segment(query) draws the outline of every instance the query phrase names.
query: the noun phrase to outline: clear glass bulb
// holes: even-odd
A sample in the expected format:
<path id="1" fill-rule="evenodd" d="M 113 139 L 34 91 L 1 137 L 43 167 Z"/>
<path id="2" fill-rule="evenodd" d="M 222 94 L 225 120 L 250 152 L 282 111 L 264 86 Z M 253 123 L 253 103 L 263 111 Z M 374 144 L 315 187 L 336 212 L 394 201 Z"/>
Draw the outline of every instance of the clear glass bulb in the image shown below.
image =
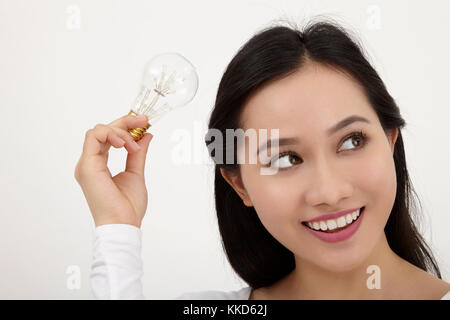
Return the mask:
<path id="1" fill-rule="evenodd" d="M 185 105 L 193 99 L 197 91 L 198 85 L 198 76 L 194 66 L 188 60 L 178 53 L 163 53 L 154 57 L 146 64 L 144 72 L 140 91 L 135 101 L 130 110 L 129 114 L 138 115 L 144 114 L 148 117 L 149 122 L 145 128 L 137 128 L 128 130 L 136 141 L 140 139 L 148 128 L 159 120 L 163 116 L 174 109 Z"/>

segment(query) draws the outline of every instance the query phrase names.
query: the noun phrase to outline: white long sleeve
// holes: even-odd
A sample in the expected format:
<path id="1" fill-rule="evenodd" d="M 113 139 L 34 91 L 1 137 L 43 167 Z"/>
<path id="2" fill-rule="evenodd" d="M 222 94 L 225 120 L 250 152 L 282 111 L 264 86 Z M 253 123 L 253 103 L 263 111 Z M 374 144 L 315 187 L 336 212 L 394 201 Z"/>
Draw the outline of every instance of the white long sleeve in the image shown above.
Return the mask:
<path id="1" fill-rule="evenodd" d="M 125 224 L 107 224 L 95 228 L 93 242 L 93 260 L 90 279 L 92 292 L 96 299 L 144 299 L 141 278 L 143 275 L 143 265 L 141 257 L 141 230 L 133 225 Z"/>
<path id="2" fill-rule="evenodd" d="M 95 228 L 93 242 L 93 260 L 90 279 L 92 292 L 95 299 L 144 299 L 143 290 L 141 279 L 143 275 L 143 265 L 141 257 L 141 247 L 142 233 L 140 229 L 132 225 L 124 224 L 107 224 Z M 248 300 L 251 291 L 250 287 L 246 287 L 239 290 L 227 292 L 210 290 L 206 291 L 189 292 L 175 297 L 174 300 L 199 300 L 203 299 L 212 300 Z"/>

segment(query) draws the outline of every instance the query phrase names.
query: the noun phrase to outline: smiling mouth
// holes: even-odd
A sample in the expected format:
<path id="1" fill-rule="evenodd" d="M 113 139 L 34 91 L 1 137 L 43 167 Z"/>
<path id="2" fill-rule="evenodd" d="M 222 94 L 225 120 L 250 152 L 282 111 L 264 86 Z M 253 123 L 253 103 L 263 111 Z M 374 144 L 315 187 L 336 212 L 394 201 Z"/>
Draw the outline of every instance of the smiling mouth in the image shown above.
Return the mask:
<path id="1" fill-rule="evenodd" d="M 319 222 L 313 223 L 308 224 L 307 222 L 301 222 L 304 226 L 312 230 L 317 232 L 330 233 L 334 233 L 339 232 L 345 229 L 350 226 L 358 220 L 363 212 L 365 208 L 365 206 L 358 210 L 357 216 L 349 214 L 352 218 L 351 222 L 349 217 L 343 216 L 337 219 L 324 220 Z M 339 222 L 340 224 L 342 226 L 339 226 Z M 345 223 L 345 225 L 341 224 Z"/>

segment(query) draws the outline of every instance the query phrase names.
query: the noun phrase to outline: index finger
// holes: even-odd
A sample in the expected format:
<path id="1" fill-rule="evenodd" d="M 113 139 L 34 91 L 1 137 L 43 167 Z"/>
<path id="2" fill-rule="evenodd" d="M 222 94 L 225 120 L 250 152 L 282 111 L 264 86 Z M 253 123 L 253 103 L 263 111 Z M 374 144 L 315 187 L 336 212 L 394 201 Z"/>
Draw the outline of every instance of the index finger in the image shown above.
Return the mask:
<path id="1" fill-rule="evenodd" d="M 147 116 L 143 115 L 136 116 L 134 115 L 130 115 L 130 114 L 121 117 L 108 124 L 108 126 L 112 126 L 120 128 L 124 130 L 127 130 L 136 128 L 140 127 L 144 127 L 148 124 L 148 120 Z"/>

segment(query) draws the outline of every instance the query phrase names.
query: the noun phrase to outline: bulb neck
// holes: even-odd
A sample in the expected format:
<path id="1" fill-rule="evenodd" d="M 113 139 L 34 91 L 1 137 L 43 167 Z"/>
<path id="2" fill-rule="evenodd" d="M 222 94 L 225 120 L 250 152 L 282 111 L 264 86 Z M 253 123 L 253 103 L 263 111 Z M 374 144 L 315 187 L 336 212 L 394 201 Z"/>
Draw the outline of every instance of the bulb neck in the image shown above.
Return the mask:
<path id="1" fill-rule="evenodd" d="M 138 128 L 128 129 L 128 131 L 131 135 L 133 137 L 134 141 L 136 141 L 140 140 L 147 130 L 151 126 L 148 122 L 146 126 L 142 128 Z M 139 115 L 132 110 L 129 110 L 131 111 L 127 114 L 130 115 L 136 116 Z"/>

